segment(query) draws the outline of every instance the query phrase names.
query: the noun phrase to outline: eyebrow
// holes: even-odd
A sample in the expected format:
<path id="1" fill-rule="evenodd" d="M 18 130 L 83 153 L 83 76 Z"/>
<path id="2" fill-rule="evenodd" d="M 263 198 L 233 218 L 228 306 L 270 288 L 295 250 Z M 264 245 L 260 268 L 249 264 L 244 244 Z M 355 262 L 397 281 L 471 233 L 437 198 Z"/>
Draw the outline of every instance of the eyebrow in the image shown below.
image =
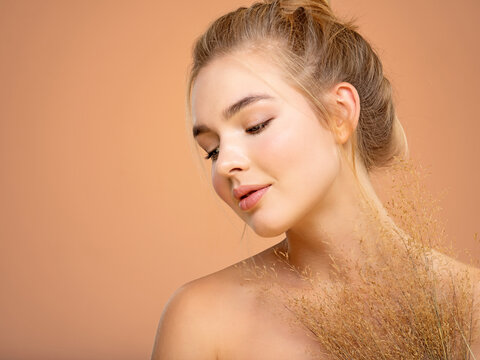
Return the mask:
<path id="1" fill-rule="evenodd" d="M 237 101 L 233 104 L 228 107 L 222 112 L 223 118 L 227 120 L 233 116 L 247 106 L 264 99 L 272 99 L 272 96 L 265 94 L 255 94 L 249 95 L 244 97 Z M 193 137 L 196 137 L 201 134 L 210 130 L 207 126 L 203 125 L 195 125 L 193 128 Z"/>

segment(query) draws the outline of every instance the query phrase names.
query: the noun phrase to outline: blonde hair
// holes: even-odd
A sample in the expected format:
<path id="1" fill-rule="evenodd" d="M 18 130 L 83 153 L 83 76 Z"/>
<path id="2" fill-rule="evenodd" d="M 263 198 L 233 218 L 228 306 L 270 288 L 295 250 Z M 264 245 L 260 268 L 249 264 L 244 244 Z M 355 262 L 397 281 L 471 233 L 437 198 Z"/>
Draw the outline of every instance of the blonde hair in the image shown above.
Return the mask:
<path id="1" fill-rule="evenodd" d="M 200 70 L 215 58 L 227 54 L 248 49 L 256 51 L 268 51 L 283 69 L 294 84 L 306 97 L 315 111 L 329 123 L 330 116 L 329 107 L 323 96 L 326 90 L 341 82 L 348 82 L 356 88 L 360 99 L 360 113 L 359 122 L 352 140 L 353 167 L 355 170 L 355 153 L 358 153 L 368 171 L 391 164 L 395 157 L 402 157 L 408 153 L 408 147 L 404 131 L 396 115 L 390 83 L 383 73 L 383 67 L 377 55 L 370 45 L 356 30 L 356 26 L 351 22 L 343 22 L 336 18 L 326 0 L 267 0 L 262 2 L 257 2 L 248 7 L 241 7 L 218 18 L 209 27 L 196 41 L 193 50 L 193 62 L 187 84 L 187 107 L 190 112 L 191 94 L 193 84 Z"/>

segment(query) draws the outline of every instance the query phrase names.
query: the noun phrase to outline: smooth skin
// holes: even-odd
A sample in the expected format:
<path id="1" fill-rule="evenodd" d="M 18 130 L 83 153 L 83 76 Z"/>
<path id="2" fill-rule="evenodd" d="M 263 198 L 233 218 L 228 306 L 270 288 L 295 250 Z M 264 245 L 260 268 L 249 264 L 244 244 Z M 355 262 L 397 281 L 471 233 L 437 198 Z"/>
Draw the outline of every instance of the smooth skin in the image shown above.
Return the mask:
<path id="1" fill-rule="evenodd" d="M 349 166 L 350 158 L 341 156 L 339 146 L 349 151 L 353 134 L 359 119 L 360 103 L 357 91 L 350 83 L 342 82 L 332 87 L 325 96 L 334 109 L 332 129 L 327 128 L 323 119 L 319 119 L 303 95 L 286 80 L 281 70 L 259 54 L 243 51 L 216 58 L 200 71 L 192 89 L 192 110 L 194 126 L 208 127 L 196 137 L 197 144 L 207 153 L 212 153 L 212 184 L 217 194 L 260 236 L 270 237 L 285 233 L 286 237 L 282 242 L 252 257 L 254 263 L 277 267 L 277 281 L 293 291 L 302 290 L 301 282 L 285 267 L 279 266 L 273 249 L 279 249 L 288 253 L 290 263 L 299 268 L 308 266 L 325 279 L 332 268 L 331 255 L 339 264 L 355 262 L 361 256 L 357 238 L 353 235 L 358 225 L 367 224 L 359 205 L 356 181 Z M 313 351 L 315 344 L 305 331 L 284 308 L 280 296 L 264 296 L 261 279 L 247 281 L 239 266 L 234 265 L 186 284 L 172 295 L 161 317 L 152 357 L 153 360 L 250 359 L 320 359 Z M 241 209 L 232 192 L 234 187 L 252 184 L 272 184 L 255 207 L 247 211 Z M 372 187 L 366 170 L 357 158 L 357 176 L 387 222 L 389 219 Z M 224 111 L 244 97 L 257 95 L 263 97 L 248 104 L 227 119 Z M 452 269 L 462 270 L 464 265 L 438 254 L 442 261 L 450 261 Z M 480 357 L 480 344 L 475 344 L 473 352 Z M 472 274 L 477 276 L 477 270 L 471 269 Z M 480 299 L 478 291 L 475 299 Z"/>

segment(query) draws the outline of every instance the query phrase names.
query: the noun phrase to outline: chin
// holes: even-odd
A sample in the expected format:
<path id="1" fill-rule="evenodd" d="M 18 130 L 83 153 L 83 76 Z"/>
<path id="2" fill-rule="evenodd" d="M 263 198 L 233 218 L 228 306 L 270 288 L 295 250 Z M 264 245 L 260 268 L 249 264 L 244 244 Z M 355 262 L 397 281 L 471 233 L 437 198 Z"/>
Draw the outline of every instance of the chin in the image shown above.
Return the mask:
<path id="1" fill-rule="evenodd" d="M 281 235 L 286 231 L 267 228 L 260 228 L 260 229 L 251 227 L 253 228 L 252 229 L 258 236 L 267 238 L 274 237 Z"/>
<path id="2" fill-rule="evenodd" d="M 289 229 L 282 224 L 277 221 L 256 221 L 249 221 L 248 224 L 253 231 L 258 235 L 262 237 L 275 237 L 281 235 Z"/>

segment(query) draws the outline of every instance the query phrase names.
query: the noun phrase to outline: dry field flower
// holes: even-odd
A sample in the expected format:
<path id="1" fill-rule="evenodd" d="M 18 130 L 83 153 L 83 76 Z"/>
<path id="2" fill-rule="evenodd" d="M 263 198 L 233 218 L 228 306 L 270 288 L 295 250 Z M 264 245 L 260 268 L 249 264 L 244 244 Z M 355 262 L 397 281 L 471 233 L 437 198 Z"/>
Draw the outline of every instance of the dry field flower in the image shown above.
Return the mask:
<path id="1" fill-rule="evenodd" d="M 456 261 L 454 252 L 447 242 L 444 230 L 438 220 L 439 202 L 429 195 L 422 183 L 423 177 L 422 169 L 411 161 L 399 160 L 389 171 L 392 183 L 390 199 L 383 204 L 393 222 L 384 221 L 377 211 L 366 201 L 364 209 L 368 216 L 370 225 L 377 229 L 375 237 L 369 237 L 359 229 L 358 237 L 362 254 L 356 262 L 347 264 L 340 259 L 331 258 L 332 270 L 328 278 L 317 277 L 308 267 L 301 269 L 290 265 L 287 252 L 275 251 L 279 262 L 288 267 L 305 285 L 297 292 L 279 282 L 275 265 L 259 266 L 248 263 L 248 277 L 266 280 L 281 291 L 284 306 L 319 344 L 318 358 L 357 360 L 399 359 L 440 359 L 445 360 L 476 359 L 469 348 L 478 324 L 474 321 L 473 280 L 474 268 Z M 273 286 L 265 286 L 264 296 L 274 295 Z"/>

